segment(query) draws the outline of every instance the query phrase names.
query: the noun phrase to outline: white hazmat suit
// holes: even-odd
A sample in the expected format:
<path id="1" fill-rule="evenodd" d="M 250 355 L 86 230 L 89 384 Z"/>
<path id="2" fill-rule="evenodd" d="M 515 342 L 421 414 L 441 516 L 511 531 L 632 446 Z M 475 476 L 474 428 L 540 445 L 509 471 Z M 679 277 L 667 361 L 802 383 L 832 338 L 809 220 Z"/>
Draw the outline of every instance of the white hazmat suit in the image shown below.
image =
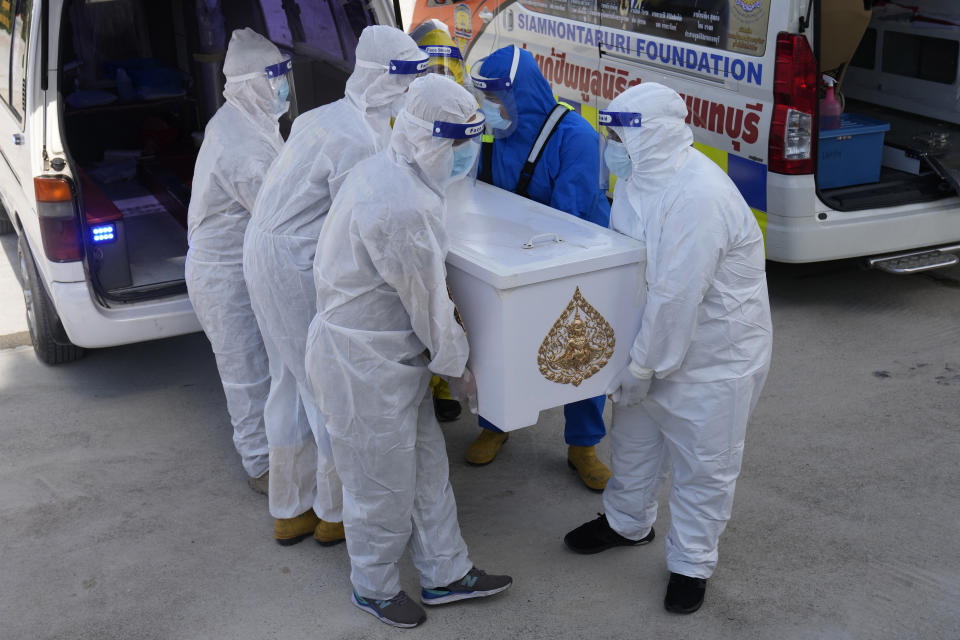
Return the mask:
<path id="1" fill-rule="evenodd" d="M 264 180 L 246 232 L 244 252 L 244 274 L 269 357 L 272 383 L 265 419 L 270 450 L 270 510 L 275 518 L 291 518 L 312 508 L 321 519 L 334 523 L 342 520 L 342 486 L 335 468 L 323 419 L 307 387 L 304 360 L 308 327 L 317 310 L 313 266 L 318 237 L 330 205 L 351 169 L 362 160 L 385 148 L 389 140 L 390 105 L 405 92 L 416 74 L 390 74 L 389 60 L 427 60 L 414 41 L 400 30 L 386 26 L 368 26 L 362 33 L 356 50 L 357 66 L 346 83 L 345 98 L 303 114 L 296 120 L 290 137 Z"/>
<path id="2" fill-rule="evenodd" d="M 251 305 L 242 270 L 242 255 L 244 234 L 263 176 L 283 145 L 278 123 L 281 107 L 263 71 L 266 66 L 283 62 L 284 56 L 272 43 L 249 28 L 232 32 L 223 68 L 227 79 L 224 91 L 226 102 L 208 123 L 196 163 L 188 212 L 188 249 L 185 272 L 189 297 L 214 352 L 234 430 L 234 443 L 243 460 L 244 468 L 251 477 L 258 477 L 268 470 L 268 450 L 263 417 L 270 381 L 267 355 Z M 233 80 L 260 71 L 259 77 Z"/>
<path id="3" fill-rule="evenodd" d="M 446 189 L 452 181 L 453 140 L 431 136 L 431 123 L 438 120 L 461 124 L 481 117 L 474 97 L 450 79 L 431 74 L 413 81 L 386 150 L 358 164 L 342 186 L 330 210 L 317 247 L 315 266 L 318 314 L 310 326 L 307 350 L 307 376 L 326 421 L 344 490 L 343 518 L 352 568 L 351 581 L 362 598 L 390 599 L 400 591 L 398 563 L 408 543 L 423 588 L 445 585 L 464 576 L 472 567 L 459 528 L 443 435 L 436 420 L 428 387 L 431 373 L 453 377 L 462 376 L 468 358 L 468 344 L 447 291 L 445 265 L 448 242 L 444 227 Z"/>
<path id="4" fill-rule="evenodd" d="M 649 533 L 657 514 L 656 497 L 666 475 L 659 472 L 672 462 L 671 527 L 665 544 L 669 571 L 695 578 L 709 578 L 716 566 L 718 541 L 730 517 L 736 480 L 740 470 L 746 426 L 765 381 L 770 362 L 772 331 L 766 282 L 763 239 L 756 220 L 734 184 L 720 168 L 691 146 L 694 137 L 685 122 L 687 107 L 676 92 L 656 83 L 644 83 L 623 93 L 610 103 L 609 111 L 642 113 L 642 127 L 615 127 L 632 160 L 632 174 L 617 186 L 611 216 L 611 228 L 645 242 L 647 250 L 647 300 L 640 331 L 633 342 L 627 374 L 652 380 L 647 397 L 631 406 L 615 402 L 611 442 L 613 475 L 602 497 L 610 528 L 628 539 L 639 540 Z"/>

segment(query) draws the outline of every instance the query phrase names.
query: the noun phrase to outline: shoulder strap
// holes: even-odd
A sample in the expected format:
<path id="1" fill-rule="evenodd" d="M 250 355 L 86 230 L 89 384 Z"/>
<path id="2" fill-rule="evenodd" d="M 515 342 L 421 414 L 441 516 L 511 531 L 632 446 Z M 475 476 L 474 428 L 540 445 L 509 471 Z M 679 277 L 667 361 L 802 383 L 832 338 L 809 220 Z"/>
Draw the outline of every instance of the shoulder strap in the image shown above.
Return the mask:
<path id="1" fill-rule="evenodd" d="M 521 173 L 514 192 L 521 196 L 528 197 L 528 188 L 537 164 L 546 146 L 560 122 L 571 110 L 564 104 L 557 104 L 552 110 L 544 122 L 522 168 Z"/>
<path id="2" fill-rule="evenodd" d="M 479 180 L 488 184 L 493 185 L 492 169 L 493 157 L 493 136 L 485 135 L 482 137 L 481 158 L 481 167 L 480 172 L 477 176 Z"/>

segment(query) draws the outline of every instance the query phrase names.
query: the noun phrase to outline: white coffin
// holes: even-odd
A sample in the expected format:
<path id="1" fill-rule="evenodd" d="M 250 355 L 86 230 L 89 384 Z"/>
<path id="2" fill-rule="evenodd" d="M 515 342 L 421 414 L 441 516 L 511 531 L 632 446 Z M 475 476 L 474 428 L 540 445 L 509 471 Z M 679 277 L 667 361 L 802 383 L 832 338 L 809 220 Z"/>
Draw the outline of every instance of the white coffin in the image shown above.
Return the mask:
<path id="1" fill-rule="evenodd" d="M 447 229 L 451 245 L 447 260 L 448 282 L 466 329 L 471 351 L 469 365 L 477 379 L 480 414 L 505 431 L 537 424 L 540 411 L 603 394 L 612 378 L 627 364 L 631 344 L 638 331 L 645 295 L 643 283 L 646 254 L 643 243 L 499 188 L 466 180 L 453 187 L 447 197 Z M 569 310 L 579 288 L 580 297 Z"/>

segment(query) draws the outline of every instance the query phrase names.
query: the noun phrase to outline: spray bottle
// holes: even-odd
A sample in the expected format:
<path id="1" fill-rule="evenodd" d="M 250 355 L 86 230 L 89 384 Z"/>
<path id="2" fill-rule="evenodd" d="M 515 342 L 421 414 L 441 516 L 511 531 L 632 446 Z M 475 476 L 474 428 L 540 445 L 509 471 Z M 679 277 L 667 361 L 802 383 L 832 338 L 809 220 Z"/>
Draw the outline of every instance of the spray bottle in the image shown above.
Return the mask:
<path id="1" fill-rule="evenodd" d="M 835 92 L 836 79 L 828 75 L 823 75 L 823 80 L 826 86 L 826 96 L 820 101 L 820 129 L 836 129 L 841 127 L 841 116 L 843 109 L 836 97 Z"/>

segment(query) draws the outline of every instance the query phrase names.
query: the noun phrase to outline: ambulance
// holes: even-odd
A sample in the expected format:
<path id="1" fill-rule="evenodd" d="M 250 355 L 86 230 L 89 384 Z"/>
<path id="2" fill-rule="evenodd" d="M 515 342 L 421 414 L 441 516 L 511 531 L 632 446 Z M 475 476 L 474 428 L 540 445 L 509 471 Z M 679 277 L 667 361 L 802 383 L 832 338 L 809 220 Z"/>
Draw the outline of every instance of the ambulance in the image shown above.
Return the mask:
<path id="1" fill-rule="evenodd" d="M 142 342 L 201 330 L 185 288 L 184 265 L 187 246 L 186 220 L 195 160 L 206 124 L 223 102 L 223 59 L 231 31 L 247 26 L 271 39 L 291 60 L 299 112 L 338 100 L 354 65 L 354 52 L 361 30 L 369 24 L 398 24 L 389 0 L 214 0 L 191 2 L 173 0 L 0 0 L 0 233 L 17 233 L 19 271 L 31 340 L 39 359 L 52 365 L 82 358 L 86 349 Z M 295 107 L 280 121 L 281 131 L 289 131 Z"/>
<path id="2" fill-rule="evenodd" d="M 960 74 L 960 6 L 951 0 L 911 0 L 909 5 L 881 0 L 475 0 L 451 4 L 442 0 L 418 0 L 411 25 L 435 18 L 447 24 L 470 64 L 503 46 L 515 45 L 531 52 L 559 98 L 597 127 L 597 112 L 627 88 L 643 82 L 658 82 L 674 88 L 686 101 L 696 147 L 728 173 L 755 214 L 765 238 L 768 259 L 791 264 L 861 257 L 871 266 L 895 273 L 909 273 L 957 264 L 960 247 Z M 832 98 L 844 112 L 826 127 L 820 112 L 830 84 L 836 84 Z"/>

